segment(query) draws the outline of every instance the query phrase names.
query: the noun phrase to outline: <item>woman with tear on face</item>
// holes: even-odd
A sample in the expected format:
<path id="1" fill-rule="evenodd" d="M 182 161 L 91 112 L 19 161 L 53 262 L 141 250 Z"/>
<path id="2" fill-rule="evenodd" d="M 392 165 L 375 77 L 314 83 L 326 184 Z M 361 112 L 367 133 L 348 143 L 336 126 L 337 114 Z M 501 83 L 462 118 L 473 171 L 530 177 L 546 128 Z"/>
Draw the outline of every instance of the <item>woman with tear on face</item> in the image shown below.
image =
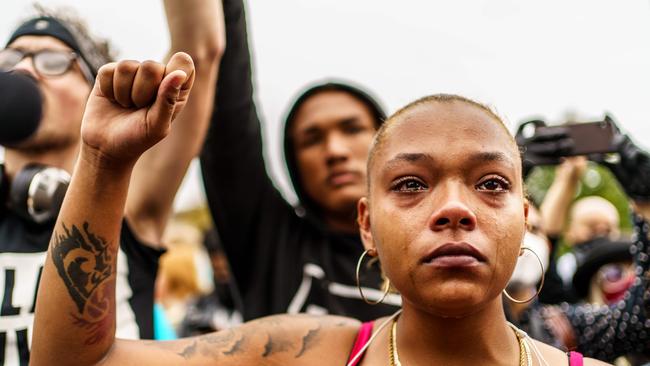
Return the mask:
<path id="1" fill-rule="evenodd" d="M 114 323 L 112 277 L 99 285 L 99 291 L 108 298 L 106 309 L 93 308 L 94 316 L 103 315 L 109 326 L 89 343 L 89 333 L 78 327 L 71 315 L 83 315 L 72 300 L 52 261 L 48 259 L 41 284 L 49 290 L 42 291 L 37 304 L 33 365 L 60 363 L 118 365 L 403 365 L 601 365 L 605 363 L 573 353 L 569 354 L 532 339 L 505 320 L 502 295 L 522 248 L 529 206 L 524 196 L 520 156 L 514 140 L 496 114 L 479 103 L 455 95 L 434 95 L 411 103 L 388 119 L 375 137 L 368 163 L 368 193 L 358 204 L 360 233 L 366 250 L 363 256 L 377 257 L 390 286 L 401 294 L 404 306 L 392 316 L 361 324 L 353 319 L 327 316 L 283 315 L 263 318 L 227 331 L 170 342 L 147 342 L 115 340 L 113 330 Z M 100 154 L 94 159 L 82 160 L 73 181 L 56 229 L 77 224 L 102 239 L 94 242 L 109 251 L 109 266 L 115 267 L 113 242 L 117 236 L 120 208 L 129 182 L 130 158 L 104 165 Z M 107 142 L 118 132 L 104 127 L 128 120 L 139 123 L 136 112 L 99 100 L 91 99 L 88 110 L 96 112 L 85 119 L 85 129 L 105 135 Z M 91 145 L 110 156 L 123 156 L 124 151 L 145 151 L 152 141 L 135 137 L 122 144 Z M 165 100 L 171 101 L 169 84 L 178 85 L 181 81 L 171 78 L 160 85 Z M 156 114 L 164 121 L 153 123 L 164 125 L 171 116 Z M 110 196 L 93 194 L 96 190 L 112 192 Z M 58 250 L 56 237 L 50 249 L 54 254 Z M 106 174 L 122 179 L 103 179 Z M 149 108 L 156 110 L 159 101 Z"/>

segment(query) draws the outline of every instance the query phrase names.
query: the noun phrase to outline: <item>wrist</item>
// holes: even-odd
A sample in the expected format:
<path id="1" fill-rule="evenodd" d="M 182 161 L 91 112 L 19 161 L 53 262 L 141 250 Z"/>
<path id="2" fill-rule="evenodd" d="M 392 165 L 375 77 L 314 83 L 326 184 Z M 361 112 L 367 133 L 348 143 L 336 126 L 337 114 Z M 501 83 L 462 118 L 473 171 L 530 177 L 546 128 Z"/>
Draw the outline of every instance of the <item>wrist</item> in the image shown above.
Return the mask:
<path id="1" fill-rule="evenodd" d="M 556 179 L 565 182 L 575 184 L 579 182 L 582 175 L 576 170 L 566 166 L 561 165 L 556 168 Z"/>
<path id="2" fill-rule="evenodd" d="M 78 165 L 83 165 L 85 169 L 90 169 L 90 170 L 100 174 L 106 174 L 118 176 L 123 175 L 129 175 L 135 164 L 136 160 L 129 160 L 119 159 L 106 154 L 93 147 L 83 144 L 82 144 L 78 161 Z"/>

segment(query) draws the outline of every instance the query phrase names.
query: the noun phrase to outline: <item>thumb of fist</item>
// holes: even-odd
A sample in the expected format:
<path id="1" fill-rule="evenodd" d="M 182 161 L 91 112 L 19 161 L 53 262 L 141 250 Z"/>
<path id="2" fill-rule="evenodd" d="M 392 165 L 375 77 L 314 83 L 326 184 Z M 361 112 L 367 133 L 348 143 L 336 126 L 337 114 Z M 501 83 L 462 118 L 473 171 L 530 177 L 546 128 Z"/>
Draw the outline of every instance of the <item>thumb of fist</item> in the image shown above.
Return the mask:
<path id="1" fill-rule="evenodd" d="M 187 74 L 181 70 L 176 70 L 166 76 L 161 83 L 154 103 L 150 109 L 147 117 L 148 121 L 155 130 L 166 131 L 174 115 L 182 86 L 187 78 Z"/>

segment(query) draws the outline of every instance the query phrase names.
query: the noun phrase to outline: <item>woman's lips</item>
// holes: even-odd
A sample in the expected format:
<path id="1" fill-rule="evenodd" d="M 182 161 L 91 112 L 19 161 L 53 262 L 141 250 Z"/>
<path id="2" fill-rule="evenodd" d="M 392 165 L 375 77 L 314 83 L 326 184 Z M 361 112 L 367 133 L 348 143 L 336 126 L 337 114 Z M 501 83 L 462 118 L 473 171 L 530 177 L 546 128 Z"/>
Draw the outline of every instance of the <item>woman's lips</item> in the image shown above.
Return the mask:
<path id="1" fill-rule="evenodd" d="M 447 243 L 440 246 L 428 254 L 422 259 L 422 263 L 438 267 L 465 267 L 474 266 L 487 261 L 487 258 L 480 251 L 470 244 L 463 242 L 457 243 Z"/>

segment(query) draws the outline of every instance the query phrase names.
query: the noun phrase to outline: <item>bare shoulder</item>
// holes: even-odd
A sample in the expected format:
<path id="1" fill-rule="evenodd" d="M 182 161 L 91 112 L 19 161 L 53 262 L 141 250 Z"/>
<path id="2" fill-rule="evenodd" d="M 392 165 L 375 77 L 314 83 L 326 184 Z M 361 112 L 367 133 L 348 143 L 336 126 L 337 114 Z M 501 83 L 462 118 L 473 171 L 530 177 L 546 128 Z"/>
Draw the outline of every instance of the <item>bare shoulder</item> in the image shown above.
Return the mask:
<path id="1" fill-rule="evenodd" d="M 345 363 L 360 325 L 358 321 L 348 318 L 332 316 L 286 315 L 277 315 L 263 318 L 246 323 L 239 327 L 202 336 L 167 342 L 118 341 L 104 364 L 117 365 L 146 365 L 152 360 L 157 360 L 157 365 L 217 365 L 221 366 L 240 365 L 340 365 Z"/>
<path id="2" fill-rule="evenodd" d="M 534 344 L 539 350 L 544 359 L 548 365 L 569 365 L 568 354 L 561 350 L 536 340 L 533 340 Z M 611 365 L 595 359 L 588 358 L 584 358 L 584 366 L 592 366 Z"/>

